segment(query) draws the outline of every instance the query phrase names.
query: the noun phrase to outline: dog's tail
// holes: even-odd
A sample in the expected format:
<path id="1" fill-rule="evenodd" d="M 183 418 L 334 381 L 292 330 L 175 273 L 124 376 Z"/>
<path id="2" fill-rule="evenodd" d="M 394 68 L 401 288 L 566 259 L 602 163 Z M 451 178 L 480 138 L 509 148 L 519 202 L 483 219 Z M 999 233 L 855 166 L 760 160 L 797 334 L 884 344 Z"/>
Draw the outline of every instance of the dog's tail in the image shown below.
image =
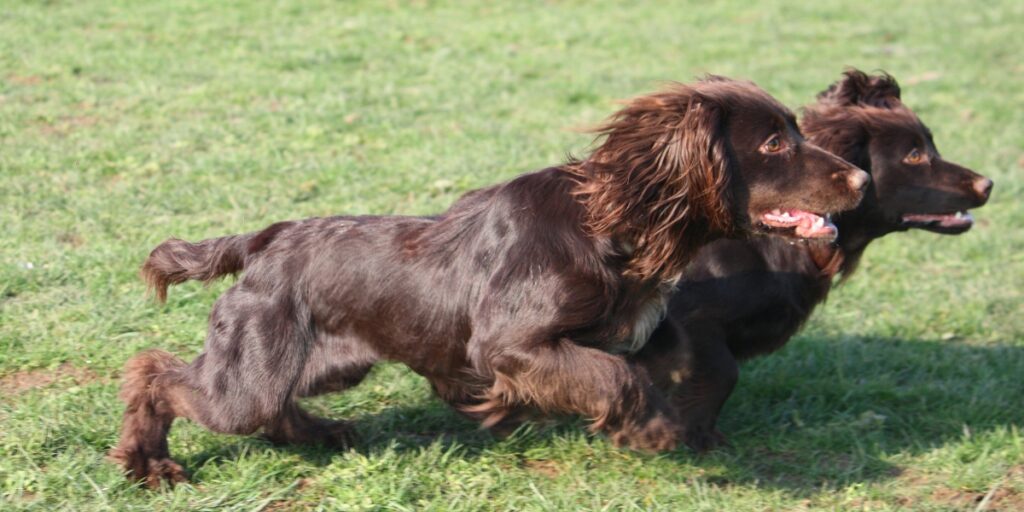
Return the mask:
<path id="1" fill-rule="evenodd" d="M 174 238 L 166 240 L 153 249 L 141 268 L 141 275 L 150 290 L 154 291 L 157 299 L 161 302 L 166 301 L 167 287 L 191 280 L 209 282 L 229 274 L 236 274 L 244 269 L 247 257 L 263 250 L 290 222 L 282 222 L 257 232 L 209 239 L 194 243 Z"/>

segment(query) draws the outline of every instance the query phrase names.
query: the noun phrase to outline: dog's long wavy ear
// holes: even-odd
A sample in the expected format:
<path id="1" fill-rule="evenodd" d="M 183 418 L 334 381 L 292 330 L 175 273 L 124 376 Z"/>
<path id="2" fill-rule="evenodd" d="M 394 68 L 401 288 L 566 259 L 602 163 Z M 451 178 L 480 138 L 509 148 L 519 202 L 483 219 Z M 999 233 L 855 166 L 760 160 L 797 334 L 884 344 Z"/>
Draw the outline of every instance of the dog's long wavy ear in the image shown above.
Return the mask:
<path id="1" fill-rule="evenodd" d="M 901 104 L 900 97 L 900 88 L 894 77 L 884 72 L 877 75 L 869 75 L 859 70 L 850 68 L 846 70 L 842 79 L 830 85 L 828 89 L 819 93 L 817 97 L 819 102 L 842 107 L 851 106 L 871 106 L 881 108 L 893 108 Z"/>
<path id="2" fill-rule="evenodd" d="M 588 210 L 588 225 L 595 234 L 624 237 L 634 246 L 628 272 L 641 278 L 660 277 L 665 278 L 678 273 L 709 233 L 724 233 L 731 230 L 733 220 L 729 211 L 727 153 L 721 125 L 722 107 L 686 85 L 675 84 L 663 91 L 631 100 L 607 122 L 594 130 L 605 139 L 580 166 L 582 179 L 577 190 Z"/>
<path id="3" fill-rule="evenodd" d="M 866 127 L 866 109 L 875 108 L 892 110 L 904 108 L 900 99 L 900 87 L 893 77 L 885 73 L 870 75 L 856 69 L 847 69 L 840 80 L 831 85 L 817 96 L 817 101 L 805 108 L 800 125 L 803 133 L 813 143 L 870 172 L 870 158 L 866 151 L 867 132 Z"/>
<path id="4" fill-rule="evenodd" d="M 732 229 L 733 220 L 731 216 L 728 192 L 729 164 L 723 125 L 724 108 L 713 100 L 697 96 L 692 99 L 681 124 L 669 138 L 675 142 L 665 149 L 666 163 L 673 173 L 681 173 L 682 180 L 681 187 L 685 189 L 690 203 L 696 207 L 700 218 L 706 220 L 711 231 L 727 232 Z"/>

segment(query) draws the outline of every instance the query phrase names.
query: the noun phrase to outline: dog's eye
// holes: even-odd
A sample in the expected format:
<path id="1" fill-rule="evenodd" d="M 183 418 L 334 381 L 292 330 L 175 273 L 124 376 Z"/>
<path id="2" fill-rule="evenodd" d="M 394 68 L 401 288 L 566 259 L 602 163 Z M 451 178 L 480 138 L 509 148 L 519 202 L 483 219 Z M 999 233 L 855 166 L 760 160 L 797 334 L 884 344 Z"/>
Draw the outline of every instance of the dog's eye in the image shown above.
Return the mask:
<path id="1" fill-rule="evenodd" d="M 774 135 L 770 138 L 762 145 L 761 150 L 766 153 L 776 153 L 784 149 L 785 147 L 784 143 L 779 135 Z"/>
<path id="2" fill-rule="evenodd" d="M 923 163 L 927 160 L 925 154 L 915 147 L 904 159 L 904 162 L 911 165 L 915 165 Z"/>

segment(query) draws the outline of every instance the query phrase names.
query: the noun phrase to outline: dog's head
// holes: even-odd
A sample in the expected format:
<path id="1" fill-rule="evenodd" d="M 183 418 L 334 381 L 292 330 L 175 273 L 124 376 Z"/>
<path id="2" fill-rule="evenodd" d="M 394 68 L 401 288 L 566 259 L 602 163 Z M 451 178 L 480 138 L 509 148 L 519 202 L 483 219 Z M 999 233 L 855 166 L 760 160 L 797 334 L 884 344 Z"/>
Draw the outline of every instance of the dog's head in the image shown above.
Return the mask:
<path id="1" fill-rule="evenodd" d="M 802 127 L 812 141 L 869 171 L 872 176 L 872 182 L 861 205 L 848 215 L 854 215 L 879 233 L 916 228 L 947 234 L 959 234 L 971 228 L 974 220 L 967 210 L 984 205 L 989 196 L 993 185 L 991 180 L 957 164 L 945 160 L 940 156 L 929 130 L 912 111 L 900 101 L 900 89 L 895 79 L 886 74 L 869 75 L 857 70 L 848 70 L 844 77 L 819 95 L 817 103 L 806 108 Z"/>
<path id="2" fill-rule="evenodd" d="M 836 232 L 827 215 L 855 207 L 870 179 L 864 171 L 804 140 L 792 112 L 752 83 L 713 76 L 691 85 L 674 84 L 659 92 L 633 99 L 596 131 L 605 138 L 588 158 L 575 166 L 582 179 L 579 191 L 588 209 L 591 228 L 598 233 L 629 237 L 634 248 L 634 271 L 643 276 L 662 272 L 666 266 L 678 271 L 697 246 L 716 236 L 736 236 L 760 231 L 800 238 L 835 238 Z"/>
<path id="3" fill-rule="evenodd" d="M 770 233 L 795 238 L 835 238 L 836 230 L 829 220 L 829 215 L 854 207 L 858 204 L 870 179 L 868 175 L 854 165 L 805 140 L 791 111 L 751 83 L 712 78 L 707 84 L 711 86 L 705 94 L 716 99 L 727 116 L 724 122 L 728 140 L 728 150 L 734 163 L 735 171 L 731 176 L 732 194 L 746 207 L 737 224 L 744 230 Z"/>

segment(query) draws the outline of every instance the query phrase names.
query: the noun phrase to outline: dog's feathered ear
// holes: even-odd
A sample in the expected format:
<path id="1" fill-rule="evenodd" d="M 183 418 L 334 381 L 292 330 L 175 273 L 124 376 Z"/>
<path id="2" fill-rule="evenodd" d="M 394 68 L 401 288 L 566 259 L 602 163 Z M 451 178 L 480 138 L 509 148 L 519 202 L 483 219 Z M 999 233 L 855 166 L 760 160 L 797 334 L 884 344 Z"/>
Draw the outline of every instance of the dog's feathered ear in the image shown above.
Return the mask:
<path id="1" fill-rule="evenodd" d="M 902 107 L 899 86 L 894 78 L 888 74 L 870 75 L 856 69 L 849 69 L 844 72 L 844 77 L 819 94 L 817 102 L 806 107 L 800 124 L 801 130 L 810 141 L 864 169 L 870 169 L 870 157 L 865 151 L 865 142 L 868 135 L 864 118 L 858 107 L 869 107 L 893 110 Z"/>
<path id="2" fill-rule="evenodd" d="M 689 200 L 709 222 L 711 229 L 725 231 L 730 228 L 731 221 L 726 199 L 728 170 L 726 143 L 722 127 L 723 108 L 713 101 L 695 94 L 691 99 L 680 124 L 669 135 L 669 141 L 659 157 L 665 159 L 666 171 L 678 175 L 685 180 L 680 185 Z"/>
<path id="3" fill-rule="evenodd" d="M 830 86 L 824 91 L 817 95 L 819 102 L 840 106 L 871 106 L 881 108 L 892 108 L 900 104 L 900 87 L 892 76 L 884 72 L 878 75 L 869 75 L 857 69 L 849 69 L 844 72 L 844 77 Z"/>
<path id="4" fill-rule="evenodd" d="M 682 270 L 674 267 L 686 259 L 681 254 L 693 250 L 691 245 L 701 243 L 700 236 L 688 232 L 727 232 L 733 229 L 727 194 L 728 162 L 721 121 L 723 113 L 720 105 L 687 86 L 676 84 L 664 91 L 632 99 L 607 122 L 595 130 L 605 139 L 581 166 L 583 175 L 578 192 L 584 199 L 589 215 L 588 225 L 596 233 L 607 235 L 628 234 L 634 247 L 631 272 L 642 277 L 665 276 Z"/>

